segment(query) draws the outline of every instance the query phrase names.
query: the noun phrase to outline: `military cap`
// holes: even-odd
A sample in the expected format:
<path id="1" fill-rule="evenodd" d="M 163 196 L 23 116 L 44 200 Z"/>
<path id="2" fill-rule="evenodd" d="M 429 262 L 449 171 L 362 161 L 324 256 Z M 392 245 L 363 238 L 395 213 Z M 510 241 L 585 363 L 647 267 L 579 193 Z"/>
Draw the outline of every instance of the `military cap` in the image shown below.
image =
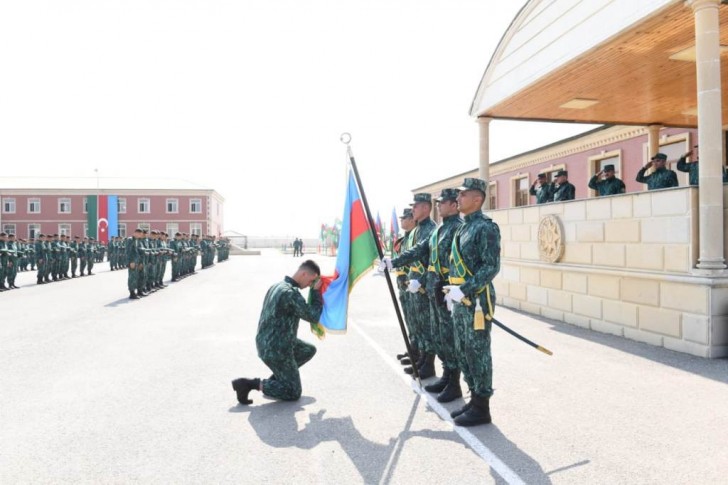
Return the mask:
<path id="1" fill-rule="evenodd" d="M 403 211 L 402 216 L 401 214 L 400 219 L 411 218 L 413 217 L 413 213 L 411 208 L 405 208 Z"/>
<path id="2" fill-rule="evenodd" d="M 41 233 L 42 234 L 38 234 L 38 237 L 45 237 L 45 235 Z"/>
<path id="3" fill-rule="evenodd" d="M 72 238 L 76 239 L 80 239 L 80 236 L 76 235 Z"/>
<path id="4" fill-rule="evenodd" d="M 546 173 L 539 173 L 537 176 L 538 179 L 543 179 L 547 178 L 547 177 Z"/>
<path id="5" fill-rule="evenodd" d="M 436 198 L 436 202 L 441 202 L 446 200 L 455 201 L 460 190 L 451 188 L 447 188 L 442 190 L 440 196 Z"/>
<path id="6" fill-rule="evenodd" d="M 458 190 L 462 191 L 471 190 L 477 190 L 485 194 L 486 192 L 486 184 L 484 180 L 476 178 L 465 178 L 462 186 L 458 187 Z"/>
<path id="7" fill-rule="evenodd" d="M 0 236 L 6 236 L 8 235 L 4 232 L 0 232 Z"/>
<path id="8" fill-rule="evenodd" d="M 608 164 L 604 166 L 603 171 L 613 171 L 615 170 L 615 166 L 612 164 Z"/>
<path id="9" fill-rule="evenodd" d="M 563 176 L 567 176 L 568 178 L 568 171 L 564 170 L 560 170 L 556 173 L 556 177 Z"/>
<path id="10" fill-rule="evenodd" d="M 89 237 L 90 242 L 91 241 L 94 241 L 95 240 L 94 237 Z"/>
<path id="11" fill-rule="evenodd" d="M 653 160 L 659 159 L 662 160 L 667 160 L 667 155 L 663 153 L 657 153 L 650 159 Z"/>
<path id="12" fill-rule="evenodd" d="M 15 238 L 15 234 L 11 233 L 7 236 L 10 238 Z"/>
<path id="13" fill-rule="evenodd" d="M 431 194 L 427 193 L 418 193 L 414 195 L 414 199 L 413 203 L 410 204 L 410 206 L 414 206 L 416 204 L 420 202 L 425 202 L 431 204 L 432 202 L 431 198 Z"/>
<path id="14" fill-rule="evenodd" d="M 52 238 L 53 237 L 58 237 L 58 234 L 53 234 Z"/>

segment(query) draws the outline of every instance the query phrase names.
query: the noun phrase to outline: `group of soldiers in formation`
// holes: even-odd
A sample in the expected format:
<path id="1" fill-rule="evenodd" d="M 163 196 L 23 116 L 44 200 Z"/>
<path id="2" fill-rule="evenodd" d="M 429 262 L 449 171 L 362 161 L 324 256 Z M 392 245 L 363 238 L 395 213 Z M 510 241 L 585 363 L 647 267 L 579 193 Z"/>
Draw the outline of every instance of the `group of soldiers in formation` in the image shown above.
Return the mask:
<path id="1" fill-rule="evenodd" d="M 436 393 L 438 402 L 448 403 L 462 397 L 461 375 L 470 390 L 470 401 L 451 413 L 456 425 L 469 426 L 491 423 L 490 400 L 492 394 L 491 320 L 495 307 L 495 290 L 492 282 L 500 269 L 500 231 L 498 225 L 481 212 L 486 192 L 485 180 L 467 177 L 461 187 L 442 190 L 436 202 L 443 223 L 439 226 L 431 219 L 432 201 L 429 193 L 415 193 L 412 209 L 405 209 L 400 218 L 405 234 L 396 241 L 392 258 L 384 257 L 378 270 L 395 270 L 400 301 L 411 342 L 411 353 L 397 355 L 406 373 L 415 375 L 414 366 L 421 379 L 436 377 L 435 357 L 442 362 L 442 377 L 425 387 L 426 392 Z"/>
<path id="2" fill-rule="evenodd" d="M 423 379 L 436 377 L 435 362 L 436 355 L 442 362 L 442 378 L 424 387 L 429 392 L 437 393 L 438 402 L 450 402 L 462 397 L 461 374 L 470 390 L 470 401 L 452 414 L 456 425 L 469 426 L 491 422 L 489 402 L 492 395 L 491 320 L 495 307 L 495 292 L 492 281 L 500 270 L 500 232 L 496 223 L 482 213 L 486 192 L 485 180 L 467 177 L 461 187 L 443 190 L 437 202 L 442 222 L 439 228 L 431 218 L 432 200 L 429 193 L 415 194 L 411 210 L 406 208 L 400 219 L 406 234 L 396 242 L 394 258 L 382 258 L 378 270 L 395 270 L 401 303 L 411 343 L 411 353 L 398 356 L 409 374 L 418 374 Z M 300 319 L 315 323 L 319 321 L 323 305 L 320 292 L 319 267 L 312 261 L 304 261 L 294 275 L 272 286 L 266 295 L 256 337 L 257 354 L 274 373 L 269 379 L 238 378 L 231 383 L 240 404 L 250 404 L 249 393 L 257 390 L 270 397 L 283 400 L 297 400 L 301 395 L 300 367 L 316 354 L 315 347 L 295 337 Z M 298 290 L 310 287 L 308 303 Z"/>
<path id="3" fill-rule="evenodd" d="M 149 238 L 146 230 L 137 229 L 132 238 L 112 237 L 107 246 L 91 237 L 39 234 L 37 238 L 28 240 L 16 240 L 15 234 L 0 233 L 0 292 L 18 288 L 15 283 L 18 271 L 37 271 L 37 284 L 44 284 L 93 274 L 94 263 L 103 262 L 106 254 L 112 271 L 129 268 L 129 284 L 130 298 L 136 299 L 166 285 L 162 283 L 167 261 L 172 260 L 172 282 L 193 272 L 199 253 L 202 269 L 213 265 L 216 253 L 219 262 L 229 258 L 230 239 L 177 233 L 172 241 L 167 241 L 167 234 L 161 231 L 152 230 Z"/>
<path id="4" fill-rule="evenodd" d="M 41 284 L 73 278 L 79 276 L 92 275 L 94 263 L 103 261 L 104 254 L 107 249 L 101 244 L 97 244 L 94 238 L 53 234 L 49 235 L 39 234 L 37 238 L 33 238 L 28 241 L 21 239 L 17 241 L 15 235 L 2 232 L 0 236 L 0 291 L 19 288 L 14 284 L 18 272 L 27 271 L 37 271 L 37 284 Z"/>
<path id="5" fill-rule="evenodd" d="M 545 173 L 538 174 L 537 179 L 530 187 L 529 194 L 535 196 L 537 204 L 560 201 L 573 200 L 575 196 L 575 186 L 568 181 L 568 171 L 560 170 L 556 174 L 554 183 L 549 183 Z M 663 153 L 656 153 L 647 164 L 638 171 L 636 178 L 637 182 L 647 184 L 649 190 L 653 190 L 680 186 L 676 172 L 666 167 L 667 155 Z M 596 191 L 601 196 L 620 194 L 625 193 L 625 183 L 615 176 L 615 166 L 609 163 L 589 180 L 588 187 Z M 688 163 L 687 158 L 697 153 L 698 146 L 696 144 L 693 149 L 682 155 L 678 161 L 676 167 L 678 171 L 689 173 L 689 184 L 696 187 L 699 182 L 699 161 L 697 156 Z M 723 167 L 723 182 L 728 184 L 728 171 Z M 647 169 L 655 168 L 650 174 L 646 175 Z"/>
<path id="6" fill-rule="evenodd" d="M 134 231 L 132 236 L 125 239 L 117 238 L 113 243 L 114 251 L 111 250 L 112 243 L 110 243 L 110 259 L 112 271 L 124 268 L 128 269 L 127 285 L 130 299 L 138 299 L 167 286 L 163 282 L 168 260 L 172 263 L 172 281 L 177 281 L 193 273 L 200 254 L 201 268 L 204 269 L 213 265 L 216 253 L 219 263 L 229 258 L 229 239 L 206 236 L 191 235 L 177 232 L 172 240 L 168 240 L 168 234 L 162 231 L 152 230 L 152 232 L 139 228 Z M 112 251 L 115 255 L 112 262 Z"/>

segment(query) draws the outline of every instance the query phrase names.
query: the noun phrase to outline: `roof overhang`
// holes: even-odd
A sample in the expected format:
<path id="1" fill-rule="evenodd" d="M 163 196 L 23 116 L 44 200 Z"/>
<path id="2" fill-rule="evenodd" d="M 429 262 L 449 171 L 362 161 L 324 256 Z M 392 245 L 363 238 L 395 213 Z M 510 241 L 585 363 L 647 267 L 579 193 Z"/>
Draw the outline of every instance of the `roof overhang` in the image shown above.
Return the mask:
<path id="1" fill-rule="evenodd" d="M 627 124 L 697 127 L 697 94 L 695 56 L 695 23 L 693 11 L 683 0 L 605 0 L 600 2 L 565 0 L 532 0 L 524 6 L 502 38 L 483 76 L 470 111 L 472 117 L 610 124 Z M 722 90 L 728 93 L 728 74 L 725 63 L 721 62 Z M 720 4 L 720 25 L 728 24 L 728 5 Z M 722 105 L 723 125 L 728 124 L 728 102 Z M 721 29 L 721 45 L 728 46 L 728 29 Z"/>

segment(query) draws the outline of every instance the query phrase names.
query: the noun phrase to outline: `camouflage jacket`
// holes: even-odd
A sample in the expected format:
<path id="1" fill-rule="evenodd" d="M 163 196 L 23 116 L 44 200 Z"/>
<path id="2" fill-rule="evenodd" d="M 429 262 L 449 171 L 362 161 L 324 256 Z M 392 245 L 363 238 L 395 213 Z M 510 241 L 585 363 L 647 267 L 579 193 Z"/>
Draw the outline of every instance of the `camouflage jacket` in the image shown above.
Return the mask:
<path id="1" fill-rule="evenodd" d="M 589 188 L 597 191 L 598 195 L 603 196 L 625 193 L 625 185 L 623 181 L 615 177 L 610 179 L 598 180 L 597 175 L 593 175 L 588 184 Z"/>
<path id="2" fill-rule="evenodd" d="M 460 285 L 460 289 L 465 295 L 470 297 L 483 290 L 487 285 L 492 285 L 492 281 L 500 269 L 500 233 L 498 225 L 479 210 L 464 217 L 464 223 L 456 232 L 452 244 L 451 253 L 457 252 L 459 253 L 465 265 L 472 274 L 465 277 L 465 282 Z M 450 260 L 449 271 L 451 275 L 459 273 L 455 267 L 455 260 L 451 254 Z M 492 301 L 496 301 L 492 286 L 491 286 Z"/>
<path id="3" fill-rule="evenodd" d="M 558 201 L 566 201 L 575 199 L 575 186 L 567 181 L 564 184 L 558 185 L 554 183 L 550 190 L 551 200 L 555 202 Z"/>
<path id="4" fill-rule="evenodd" d="M 647 184 L 649 190 L 652 190 L 679 186 L 676 172 L 665 168 L 661 168 L 646 176 L 645 175 L 647 168 L 643 167 L 638 172 L 636 179 L 637 182 Z"/>
<path id="5" fill-rule="evenodd" d="M 424 286 L 427 269 L 429 262 L 429 239 L 436 226 L 435 222 L 431 218 L 427 218 L 419 222 L 410 234 L 411 247 L 396 259 L 392 261 L 393 266 L 400 266 L 404 264 L 410 264 L 408 278 L 413 279 L 421 280 L 420 283 Z"/>
<path id="6" fill-rule="evenodd" d="M 298 328 L 300 319 L 313 323 L 317 323 L 321 315 L 323 307 L 323 301 L 320 291 L 311 288 L 311 303 L 307 304 L 300 291 L 300 287 L 293 278 L 286 276 L 284 280 L 272 286 L 268 291 L 264 300 L 256 336 L 256 345 L 259 358 L 264 359 L 287 356 L 293 351 L 293 345 L 297 337 Z"/>
<path id="7" fill-rule="evenodd" d="M 552 200 L 551 193 L 551 184 L 546 183 L 536 189 L 534 185 L 532 185 L 529 190 L 529 194 L 536 197 L 536 203 L 541 204 L 549 202 Z"/>
<path id="8" fill-rule="evenodd" d="M 457 214 L 443 218 L 443 223 L 433 232 L 430 242 L 430 264 L 428 268 L 427 291 L 431 297 L 440 296 L 437 293 L 442 291 L 443 284 L 447 284 L 447 276 L 449 272 L 449 263 L 452 246 L 452 242 L 456 232 L 463 224 L 463 220 Z M 436 238 L 436 245 L 434 238 Z"/>

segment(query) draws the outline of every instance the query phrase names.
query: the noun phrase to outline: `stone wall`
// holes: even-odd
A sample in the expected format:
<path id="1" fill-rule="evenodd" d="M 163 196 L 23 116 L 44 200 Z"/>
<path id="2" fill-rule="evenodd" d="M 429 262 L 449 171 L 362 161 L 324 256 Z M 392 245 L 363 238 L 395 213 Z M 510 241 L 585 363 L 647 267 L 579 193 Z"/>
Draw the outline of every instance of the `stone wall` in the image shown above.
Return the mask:
<path id="1" fill-rule="evenodd" d="M 487 212 L 500 226 L 502 241 L 501 271 L 494 283 L 499 304 L 543 317 L 700 356 L 719 357 L 728 355 L 728 280 L 695 276 L 692 269 L 698 256 L 698 189 L 686 187 L 492 211 Z M 560 226 L 560 234 L 548 235 L 550 246 L 554 245 L 553 236 L 563 244 L 563 252 L 555 263 L 544 262 L 544 234 L 539 235 L 539 223 L 549 216 Z"/>

